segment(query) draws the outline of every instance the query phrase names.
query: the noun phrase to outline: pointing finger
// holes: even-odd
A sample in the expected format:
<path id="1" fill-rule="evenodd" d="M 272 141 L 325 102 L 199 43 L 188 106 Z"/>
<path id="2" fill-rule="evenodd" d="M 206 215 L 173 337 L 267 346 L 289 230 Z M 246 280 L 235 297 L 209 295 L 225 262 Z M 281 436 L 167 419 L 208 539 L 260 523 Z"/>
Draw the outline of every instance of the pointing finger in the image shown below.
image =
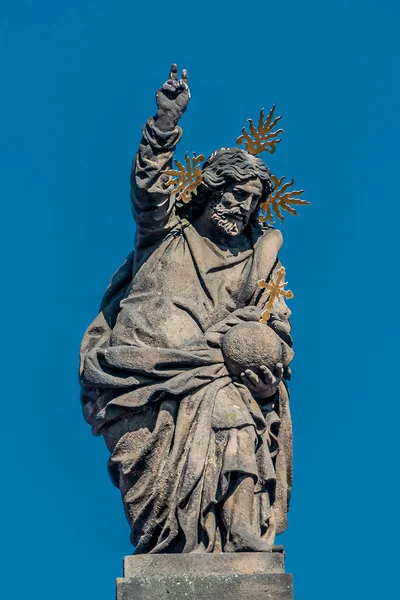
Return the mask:
<path id="1" fill-rule="evenodd" d="M 182 77 L 180 80 L 181 89 L 184 91 L 185 89 L 188 93 L 190 99 L 190 91 L 188 83 L 188 73 L 186 69 L 185 68 L 182 72 Z"/>
<path id="2" fill-rule="evenodd" d="M 173 63 L 170 70 L 169 80 L 170 79 L 176 80 L 177 79 L 178 69 L 177 64 Z"/>

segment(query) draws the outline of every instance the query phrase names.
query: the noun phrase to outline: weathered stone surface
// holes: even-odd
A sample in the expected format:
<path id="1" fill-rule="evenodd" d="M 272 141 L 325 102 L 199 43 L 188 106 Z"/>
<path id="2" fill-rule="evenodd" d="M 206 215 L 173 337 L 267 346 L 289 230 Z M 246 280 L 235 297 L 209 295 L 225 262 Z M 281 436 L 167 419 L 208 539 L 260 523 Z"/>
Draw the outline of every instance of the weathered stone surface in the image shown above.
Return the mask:
<path id="1" fill-rule="evenodd" d="M 294 355 L 293 350 L 274 332 L 272 328 L 262 323 L 256 322 L 249 323 L 241 323 L 231 328 L 224 336 L 222 342 L 222 350 L 225 361 L 230 371 L 238 376 L 242 373 L 244 368 L 251 369 L 259 375 L 261 375 L 259 369 L 260 365 L 265 365 L 272 370 L 279 361 L 286 366 L 289 365 Z"/>
<path id="2" fill-rule="evenodd" d="M 213 575 L 222 575 L 278 573 L 284 573 L 284 553 L 236 553 L 170 554 L 134 555 L 124 557 L 124 578 L 153 575 L 174 577 L 189 574 L 194 576 Z"/>
<path id="3" fill-rule="evenodd" d="M 141 577 L 130 579 L 120 579 L 117 583 L 117 600 L 243 600 L 256 599 L 275 600 L 293 600 L 292 576 L 288 574 L 259 574 L 257 575 L 227 575 L 193 576 L 149 578 Z"/>
<path id="4" fill-rule="evenodd" d="M 293 600 L 292 575 L 284 573 L 284 558 L 282 553 L 225 553 L 221 554 L 181 554 L 145 555 L 129 556 L 124 559 L 124 578 L 117 579 L 117 600 L 193 600 L 209 600 L 217 598 L 221 600 L 247 600 L 253 598 L 277 600 Z"/>

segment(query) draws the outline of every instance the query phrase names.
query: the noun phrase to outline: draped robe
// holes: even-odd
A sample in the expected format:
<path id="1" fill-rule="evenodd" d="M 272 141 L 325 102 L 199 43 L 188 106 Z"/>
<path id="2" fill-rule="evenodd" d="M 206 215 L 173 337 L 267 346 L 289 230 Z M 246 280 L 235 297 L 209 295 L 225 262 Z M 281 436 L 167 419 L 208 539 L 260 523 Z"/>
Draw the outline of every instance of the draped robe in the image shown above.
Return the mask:
<path id="1" fill-rule="evenodd" d="M 162 170 L 170 164 L 174 148 L 181 135 L 179 126 L 169 132 L 159 131 L 151 118 L 145 126 L 140 147 L 133 166 L 131 181 L 133 211 L 137 226 L 135 250 L 116 273 L 104 297 L 99 314 L 85 334 L 81 349 L 82 403 L 85 417 L 96 435 L 103 435 L 111 453 L 109 464 L 111 479 L 120 489 L 136 552 L 217 552 L 223 549 L 223 528 L 219 509 L 237 474 L 250 475 L 255 483 L 251 519 L 253 532 L 272 544 L 275 534 L 285 530 L 291 485 L 291 426 L 287 387 L 282 382 L 277 393 L 262 404 L 257 403 L 247 388 L 232 377 L 225 366 L 221 350 L 221 339 L 231 326 L 244 321 L 259 321 L 262 295 L 256 281 L 269 276 L 280 267 L 277 255 L 283 240 L 280 232 L 273 229 L 249 231 L 250 248 L 227 251 L 199 234 L 187 220 L 179 218 L 163 182 Z M 289 311 L 281 297 L 275 302 L 273 324 L 276 332 L 290 339 Z"/>

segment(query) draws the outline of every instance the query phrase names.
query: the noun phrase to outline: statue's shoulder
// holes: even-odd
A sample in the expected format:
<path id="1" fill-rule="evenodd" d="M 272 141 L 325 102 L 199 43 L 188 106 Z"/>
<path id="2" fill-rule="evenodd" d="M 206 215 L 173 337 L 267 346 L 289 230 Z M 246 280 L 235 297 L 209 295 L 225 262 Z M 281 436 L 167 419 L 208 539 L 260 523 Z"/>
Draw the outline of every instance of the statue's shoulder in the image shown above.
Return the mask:
<path id="1" fill-rule="evenodd" d="M 280 230 L 275 228 L 271 225 L 261 224 L 257 233 L 257 238 L 254 247 L 260 246 L 265 247 L 276 248 L 276 252 L 278 252 L 283 243 L 283 236 Z"/>

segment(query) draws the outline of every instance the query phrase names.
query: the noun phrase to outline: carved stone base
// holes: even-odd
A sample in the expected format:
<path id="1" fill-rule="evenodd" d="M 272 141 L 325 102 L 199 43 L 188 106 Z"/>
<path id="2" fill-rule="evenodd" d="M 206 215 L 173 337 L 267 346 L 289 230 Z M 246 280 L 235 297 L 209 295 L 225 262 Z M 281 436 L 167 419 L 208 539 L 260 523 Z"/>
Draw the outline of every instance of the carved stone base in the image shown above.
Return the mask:
<path id="1" fill-rule="evenodd" d="M 223 553 L 221 554 L 175 554 L 127 556 L 124 560 L 124 578 L 117 579 L 117 600 L 248 600 L 254 598 L 269 600 L 293 600 L 292 575 L 284 573 L 284 556 L 279 553 Z"/>

